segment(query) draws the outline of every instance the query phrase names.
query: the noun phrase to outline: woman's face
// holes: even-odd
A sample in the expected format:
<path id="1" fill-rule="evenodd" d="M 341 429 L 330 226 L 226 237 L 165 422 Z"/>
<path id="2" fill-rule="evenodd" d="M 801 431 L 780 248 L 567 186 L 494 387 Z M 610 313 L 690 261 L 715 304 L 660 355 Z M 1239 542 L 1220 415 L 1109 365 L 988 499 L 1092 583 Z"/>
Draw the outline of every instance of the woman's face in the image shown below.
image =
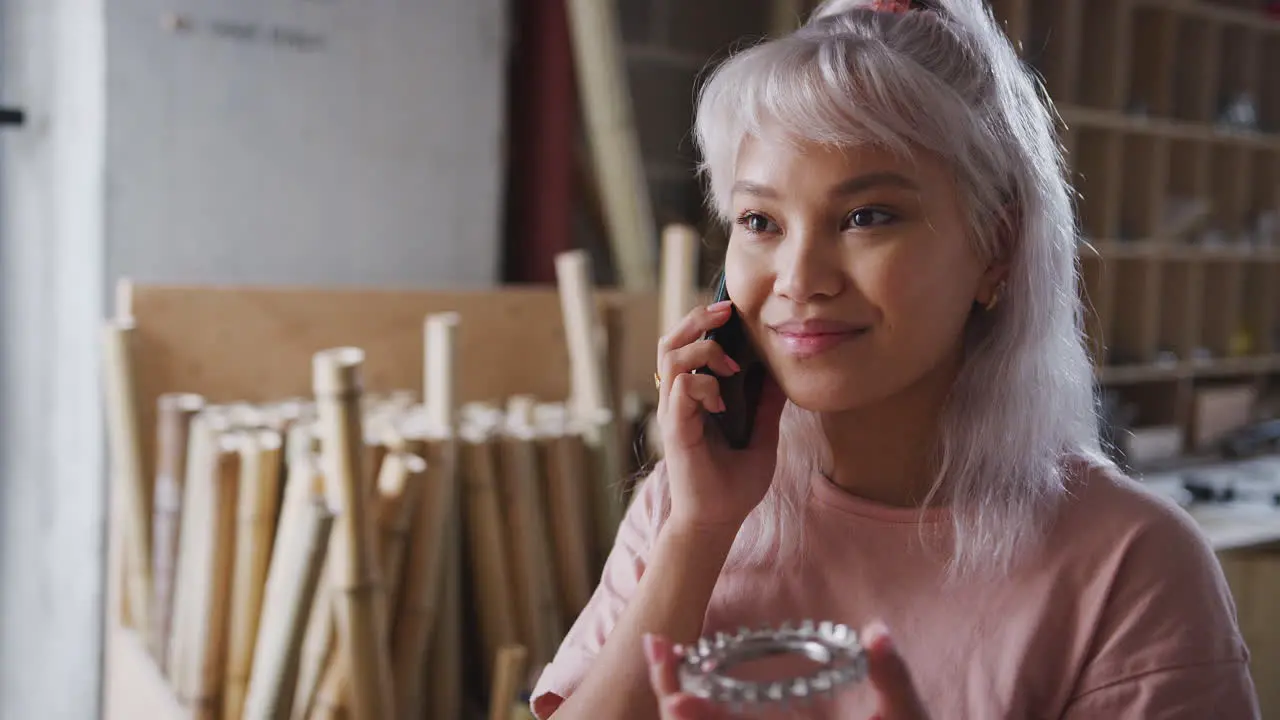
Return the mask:
<path id="1" fill-rule="evenodd" d="M 734 222 L 726 260 L 726 286 L 753 338 L 788 397 L 800 407 L 819 412 L 849 411 L 890 397 L 930 377 L 953 373 L 961 354 L 963 329 L 975 303 L 987 303 L 1000 275 L 973 252 L 953 176 L 942 163 L 922 154 L 909 160 L 873 147 L 843 149 L 749 138 L 740 151 L 732 196 Z"/>

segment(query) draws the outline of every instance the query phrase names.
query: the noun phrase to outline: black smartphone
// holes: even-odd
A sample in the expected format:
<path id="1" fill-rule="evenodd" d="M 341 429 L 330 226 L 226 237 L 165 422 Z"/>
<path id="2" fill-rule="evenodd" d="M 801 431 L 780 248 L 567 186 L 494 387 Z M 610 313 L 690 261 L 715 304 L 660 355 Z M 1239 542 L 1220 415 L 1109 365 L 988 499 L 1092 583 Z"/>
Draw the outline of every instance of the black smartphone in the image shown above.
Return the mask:
<path id="1" fill-rule="evenodd" d="M 767 374 L 767 369 L 751 342 L 737 309 L 733 306 L 729 319 L 722 325 L 705 334 L 703 338 L 714 340 L 741 368 L 741 372 L 725 377 L 716 375 L 721 395 L 726 408 L 723 412 L 711 414 L 711 418 L 730 447 L 736 449 L 746 448 L 751 438 L 760 397 Z M 723 272 L 721 274 L 712 303 L 729 300 Z M 694 373 L 716 374 L 708 367 L 703 367 Z"/>

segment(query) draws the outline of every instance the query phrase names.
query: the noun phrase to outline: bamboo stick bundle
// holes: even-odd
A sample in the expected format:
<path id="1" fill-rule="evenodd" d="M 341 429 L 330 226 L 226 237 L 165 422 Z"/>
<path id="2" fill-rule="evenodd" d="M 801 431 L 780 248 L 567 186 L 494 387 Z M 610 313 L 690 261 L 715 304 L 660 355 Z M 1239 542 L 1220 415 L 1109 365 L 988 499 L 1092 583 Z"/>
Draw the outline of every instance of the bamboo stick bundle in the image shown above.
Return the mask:
<path id="1" fill-rule="evenodd" d="M 341 590 L 336 599 L 339 662 L 351 671 L 351 713 L 355 720 L 386 720 L 393 716 L 390 665 L 385 629 L 385 597 L 376 558 L 365 483 L 361 475 L 364 437 L 359 398 L 362 388 L 363 351 L 357 348 L 339 348 L 316 353 L 313 364 L 313 385 L 319 411 L 324 475 L 341 499 L 340 514 L 334 528 L 335 547 L 331 548 L 332 579 Z"/>
<path id="2" fill-rule="evenodd" d="M 220 702 L 225 679 L 227 639 L 230 610 L 227 600 L 231 584 L 235 551 L 237 498 L 239 482 L 238 458 L 235 452 L 237 440 L 234 432 L 218 436 L 211 444 L 214 451 L 206 460 L 210 466 L 204 477 L 204 497 L 210 499 L 204 511 L 195 515 L 197 532 L 195 536 L 193 570 L 190 581 L 197 584 L 189 612 L 182 620 L 189 635 L 188 658 L 180 683 L 179 700 L 198 718 L 220 718 Z"/>
<path id="3" fill-rule="evenodd" d="M 524 688 L 529 661 L 529 653 L 525 647 L 518 645 L 511 645 L 500 648 L 496 660 L 490 697 L 488 720 L 517 720 L 512 708 L 518 701 L 518 695 Z"/>
<path id="4" fill-rule="evenodd" d="M 394 611 L 400 592 L 407 534 L 423 481 L 426 463 L 421 456 L 422 442 L 405 440 L 400 425 L 412 408 L 410 395 L 401 391 L 363 404 L 366 414 L 363 419 L 366 451 L 377 454 L 379 461 L 365 464 L 368 471 L 378 473 L 373 492 L 373 516 L 378 532 L 374 539 L 373 551 L 377 559 L 384 588 L 384 617 L 390 624 L 382 629 L 391 654 Z M 344 718 L 350 708 L 352 672 L 347 660 L 339 656 L 328 658 L 316 694 L 312 718 Z M 393 656 L 389 661 L 394 672 L 395 665 Z M 399 708 L 399 698 L 392 705 Z"/>
<path id="5" fill-rule="evenodd" d="M 135 327 L 130 319 L 121 319 L 106 323 L 103 335 L 104 390 L 113 485 L 124 489 L 124 501 L 120 507 L 124 542 L 122 562 L 126 616 L 121 618 L 122 623 L 147 634 L 150 630 L 148 607 L 151 584 L 151 557 L 150 542 L 151 494 L 143 463 L 133 359 L 133 348 Z"/>
<path id="6" fill-rule="evenodd" d="M 168 393 L 160 396 L 157 401 L 157 440 L 156 477 L 153 498 L 152 531 L 152 578 L 151 625 L 148 641 L 149 648 L 162 673 L 167 671 L 169 638 L 171 629 L 181 510 L 188 449 L 188 433 L 192 417 L 206 404 L 202 396 L 188 393 Z"/>
<path id="7" fill-rule="evenodd" d="M 255 648 L 244 714 L 245 720 L 284 720 L 290 717 L 301 657 L 301 648 L 311 609 L 316 598 L 334 516 L 326 497 L 316 461 L 309 456 L 299 454 L 290 465 L 283 505 L 266 583 L 258 638 Z"/>
<path id="8" fill-rule="evenodd" d="M 555 560 L 554 564 L 562 626 L 569 627 L 588 602 L 593 591 L 594 568 L 603 566 L 603 558 L 594 557 L 591 535 L 591 500 L 587 485 L 586 452 L 581 436 L 572 430 L 566 408 L 558 404 L 542 404 L 536 408 L 534 422 L 539 436 L 542 488 Z"/>
<path id="9" fill-rule="evenodd" d="M 544 500 L 541 491 L 532 398 L 512 398 L 499 445 L 499 485 L 513 585 L 518 636 L 535 664 L 550 662 L 563 633 L 552 570 L 553 566 Z"/>
<path id="10" fill-rule="evenodd" d="M 283 443 L 280 433 L 274 429 L 242 433 L 239 448 L 241 473 L 238 501 L 234 567 L 233 571 L 226 679 L 223 703 L 224 717 L 239 718 L 242 714 L 252 668 L 253 654 L 258 635 L 259 620 L 274 537 L 280 486 L 280 456 Z"/>
<path id="11" fill-rule="evenodd" d="M 586 255 L 579 250 L 557 255 L 557 275 L 570 359 L 571 381 L 570 407 L 590 452 L 591 485 L 595 512 L 595 542 L 599 555 L 611 547 L 623 513 L 620 485 L 624 475 L 616 413 L 610 403 L 610 384 L 606 374 L 604 339 L 592 290 L 592 281 Z"/>
<path id="12" fill-rule="evenodd" d="M 513 585 L 500 497 L 500 488 L 494 444 L 502 414 L 495 418 L 474 417 L 460 428 L 465 524 L 469 538 L 467 563 L 470 567 L 473 585 L 471 596 L 475 603 L 482 649 L 481 664 L 483 668 L 492 668 L 499 647 L 518 643 L 518 628 L 511 590 Z"/>

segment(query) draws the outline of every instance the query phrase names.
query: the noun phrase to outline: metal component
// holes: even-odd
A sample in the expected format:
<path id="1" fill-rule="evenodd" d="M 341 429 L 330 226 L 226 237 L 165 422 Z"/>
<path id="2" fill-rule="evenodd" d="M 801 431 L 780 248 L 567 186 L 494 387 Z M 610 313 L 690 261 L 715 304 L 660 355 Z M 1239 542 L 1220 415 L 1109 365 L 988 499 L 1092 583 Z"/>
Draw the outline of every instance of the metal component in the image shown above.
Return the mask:
<path id="1" fill-rule="evenodd" d="M 856 633 L 845 625 L 804 620 L 797 629 L 785 624 L 776 629 L 764 628 L 757 630 L 740 629 L 734 634 L 717 633 L 712 637 L 699 639 L 695 645 L 681 647 L 682 660 L 679 670 L 682 691 L 735 708 L 751 705 L 803 702 L 819 696 L 831 695 L 843 687 L 863 680 L 867 673 L 867 660 Z M 737 679 L 726 674 L 735 667 L 757 659 L 790 654 L 799 655 L 823 666 L 811 675 L 764 682 Z"/>
<path id="2" fill-rule="evenodd" d="M 15 107 L 4 106 L 0 108 L 0 126 L 23 126 L 26 121 L 26 114 L 23 109 Z"/>

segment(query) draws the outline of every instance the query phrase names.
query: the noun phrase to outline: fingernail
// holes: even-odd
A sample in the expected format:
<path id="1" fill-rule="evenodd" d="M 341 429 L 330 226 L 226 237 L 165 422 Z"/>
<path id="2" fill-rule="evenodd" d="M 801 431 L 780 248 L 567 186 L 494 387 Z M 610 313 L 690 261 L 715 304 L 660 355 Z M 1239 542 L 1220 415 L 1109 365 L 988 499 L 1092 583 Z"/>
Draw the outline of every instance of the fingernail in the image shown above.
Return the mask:
<path id="1" fill-rule="evenodd" d="M 741 368 L 737 362 L 730 356 L 726 355 L 725 357 L 729 366 L 733 373 L 737 373 L 741 371 Z"/>
<path id="2" fill-rule="evenodd" d="M 868 625 L 864 631 L 864 641 L 867 648 L 872 648 L 884 651 L 889 651 L 893 649 L 893 646 L 888 627 L 882 621 L 874 621 Z"/>
<path id="3" fill-rule="evenodd" d="M 723 398 L 718 398 L 717 407 L 717 412 L 722 413 L 727 412 L 727 407 Z"/>
<path id="4" fill-rule="evenodd" d="M 659 641 L 657 637 L 650 633 L 643 634 L 643 646 L 647 662 L 652 665 L 660 663 L 663 659 Z"/>
<path id="5" fill-rule="evenodd" d="M 728 310 L 731 306 L 733 302 L 726 300 L 712 304 L 707 307 L 708 311 L 717 314 Z"/>

